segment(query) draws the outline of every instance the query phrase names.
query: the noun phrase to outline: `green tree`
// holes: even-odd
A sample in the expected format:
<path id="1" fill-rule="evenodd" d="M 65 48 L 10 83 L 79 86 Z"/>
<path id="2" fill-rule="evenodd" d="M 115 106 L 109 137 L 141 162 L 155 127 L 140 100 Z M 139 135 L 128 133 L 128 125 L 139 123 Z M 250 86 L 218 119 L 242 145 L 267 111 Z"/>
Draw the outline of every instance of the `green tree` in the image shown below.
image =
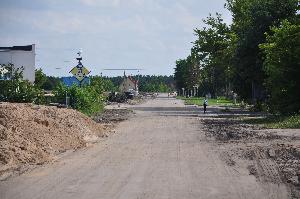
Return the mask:
<path id="1" fill-rule="evenodd" d="M 45 90 L 52 90 L 61 83 L 61 79 L 59 77 L 47 76 L 47 79 L 45 83 L 44 83 L 42 88 Z"/>
<path id="2" fill-rule="evenodd" d="M 171 91 L 169 87 L 165 84 L 163 83 L 161 83 L 158 85 L 157 92 L 163 92 L 161 93 L 166 92 L 170 92 Z"/>
<path id="3" fill-rule="evenodd" d="M 229 70 L 231 66 L 231 53 L 230 49 L 231 42 L 233 37 L 228 26 L 223 21 L 221 15 L 217 13 L 215 17 L 210 16 L 203 20 L 207 27 L 200 29 L 195 29 L 195 34 L 197 38 L 192 49 L 192 56 L 196 57 L 194 60 L 199 63 L 200 67 L 200 80 L 202 85 L 202 89 L 206 91 L 211 93 L 214 98 L 218 95 L 224 94 L 228 84 L 229 84 Z"/>
<path id="4" fill-rule="evenodd" d="M 298 22 L 293 24 L 286 20 L 278 27 L 273 27 L 271 33 L 267 35 L 266 43 L 259 46 L 263 51 L 265 55 L 264 66 L 264 70 L 267 74 L 266 83 L 267 89 L 270 94 L 270 100 L 269 104 L 271 108 L 274 112 L 278 111 L 282 113 L 294 113 L 300 111 L 300 55 L 300 26 Z"/>
<path id="5" fill-rule="evenodd" d="M 266 42 L 266 37 L 265 32 L 270 33 L 270 26 L 278 26 L 283 19 L 289 19 L 295 16 L 297 9 L 299 0 L 228 0 L 227 7 L 232 12 L 233 18 L 232 30 L 235 34 L 237 39 L 236 42 L 236 50 L 234 54 L 234 65 L 233 69 L 234 75 L 233 77 L 235 89 L 244 99 L 252 99 L 263 100 L 265 97 L 265 90 L 263 84 L 266 75 L 263 69 L 263 58 L 258 45 Z"/>
<path id="6" fill-rule="evenodd" d="M 39 88 L 43 88 L 45 83 L 47 82 L 47 77 L 43 72 L 41 68 L 40 69 L 36 69 L 35 72 L 35 83 L 34 81 L 35 86 Z"/>
<path id="7" fill-rule="evenodd" d="M 70 107 L 88 115 L 92 115 L 102 110 L 103 108 L 103 96 L 99 89 L 95 85 L 91 86 L 85 86 L 81 87 L 74 85 L 72 87 L 68 87 L 60 83 L 53 91 L 55 97 L 57 102 L 65 105 L 66 95 L 69 97 L 69 103 Z"/>
<path id="8" fill-rule="evenodd" d="M 92 76 L 91 78 L 90 76 L 91 82 L 91 86 L 96 88 L 94 89 L 96 89 L 98 93 L 102 94 L 104 91 L 109 92 L 109 91 L 113 92 L 117 90 L 117 89 L 114 85 L 112 81 L 109 79 L 98 76 Z"/>
<path id="9" fill-rule="evenodd" d="M 199 66 L 190 54 L 186 59 L 181 59 L 176 61 L 176 65 L 175 69 L 174 78 L 176 82 L 176 86 L 178 90 L 181 90 L 183 88 L 187 90 L 188 89 L 192 89 L 194 85 L 195 85 L 198 83 L 199 79 L 198 74 L 199 76 L 198 70 L 199 72 Z"/>
<path id="10" fill-rule="evenodd" d="M 38 88 L 33 86 L 28 80 L 23 80 L 23 68 L 19 68 L 15 69 L 14 68 L 12 64 L 10 64 L 5 66 L 6 69 L 8 69 L 9 73 L 12 74 L 9 80 L 1 80 L 0 83 L 0 101 L 19 103 L 35 103 L 39 104 L 44 102 L 44 96 L 42 90 Z"/>
<path id="11" fill-rule="evenodd" d="M 152 75 L 145 75 L 147 76 L 141 75 L 137 75 L 132 77 L 140 82 L 138 83 L 139 87 L 139 91 L 142 92 L 166 92 L 174 89 L 174 80 L 173 76 L 164 76 L 158 75 L 160 76 Z M 164 89 L 161 89 L 160 85 L 164 85 Z"/>
<path id="12" fill-rule="evenodd" d="M 34 83 L 35 87 L 46 90 L 53 90 L 61 81 L 59 77 L 48 76 L 41 70 L 43 69 L 36 69 L 35 72 L 35 81 Z"/>

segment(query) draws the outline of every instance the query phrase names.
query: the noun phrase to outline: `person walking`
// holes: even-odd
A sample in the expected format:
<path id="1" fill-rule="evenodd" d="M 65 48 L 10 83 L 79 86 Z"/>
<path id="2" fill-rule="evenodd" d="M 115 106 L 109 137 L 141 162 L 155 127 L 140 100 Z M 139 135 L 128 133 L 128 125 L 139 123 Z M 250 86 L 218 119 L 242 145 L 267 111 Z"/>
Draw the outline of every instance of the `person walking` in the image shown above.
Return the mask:
<path id="1" fill-rule="evenodd" d="M 206 97 L 205 98 L 203 102 L 204 114 L 206 113 L 206 108 L 208 105 L 208 101 Z"/>

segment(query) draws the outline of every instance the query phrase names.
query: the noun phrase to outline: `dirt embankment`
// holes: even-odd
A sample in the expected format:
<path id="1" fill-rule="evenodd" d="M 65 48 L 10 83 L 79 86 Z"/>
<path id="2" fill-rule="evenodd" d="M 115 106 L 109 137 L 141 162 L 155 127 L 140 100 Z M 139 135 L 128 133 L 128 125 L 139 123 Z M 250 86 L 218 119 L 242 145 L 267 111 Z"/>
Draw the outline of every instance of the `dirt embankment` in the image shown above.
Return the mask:
<path id="1" fill-rule="evenodd" d="M 34 165 L 43 163 L 51 160 L 55 155 L 70 149 L 77 149 L 85 146 L 89 143 L 97 141 L 101 137 L 106 136 L 107 128 L 102 125 L 97 123 L 83 114 L 77 111 L 69 109 L 61 109 L 54 107 L 40 106 L 28 104 L 0 103 L 0 176 L 5 174 L 10 171 L 19 169 L 25 165 Z"/>
<path id="2" fill-rule="evenodd" d="M 291 188 L 291 198 L 300 198 L 300 131 L 292 136 L 282 130 L 278 130 L 278 132 L 260 128 L 256 126 L 245 124 L 241 121 L 227 118 L 216 118 L 208 118 L 202 120 L 205 132 L 207 137 L 217 144 L 216 146 L 220 149 L 222 158 L 229 166 L 236 166 L 247 165 L 250 175 L 254 175 L 262 183 L 266 181 L 272 182 L 276 184 L 280 183 L 284 183 Z"/>

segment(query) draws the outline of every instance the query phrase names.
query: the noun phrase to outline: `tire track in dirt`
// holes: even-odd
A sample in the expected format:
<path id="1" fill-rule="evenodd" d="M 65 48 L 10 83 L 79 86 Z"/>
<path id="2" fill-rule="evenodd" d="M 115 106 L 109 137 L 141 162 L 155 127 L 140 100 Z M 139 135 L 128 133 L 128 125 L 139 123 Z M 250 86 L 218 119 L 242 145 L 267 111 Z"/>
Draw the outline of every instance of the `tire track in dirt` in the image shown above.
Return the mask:
<path id="1" fill-rule="evenodd" d="M 203 129 L 207 137 L 214 142 L 219 151 L 221 159 L 228 165 L 232 167 L 239 166 L 235 164 L 245 164 L 245 161 L 250 174 L 254 175 L 264 188 L 267 194 L 272 198 L 283 198 L 280 194 L 286 190 L 290 190 L 290 198 L 300 198 L 300 188 L 299 184 L 300 172 L 299 157 L 297 158 L 296 152 L 300 146 L 299 137 L 280 135 L 268 132 L 267 130 L 261 130 L 255 126 L 244 124 L 240 121 L 233 118 L 228 118 L 224 117 L 218 118 L 218 114 L 214 114 L 213 117 L 207 118 L 203 118 L 200 120 L 203 125 Z M 271 183 L 275 186 L 265 186 L 266 183 Z M 287 145 L 291 145 L 287 151 L 286 149 Z"/>

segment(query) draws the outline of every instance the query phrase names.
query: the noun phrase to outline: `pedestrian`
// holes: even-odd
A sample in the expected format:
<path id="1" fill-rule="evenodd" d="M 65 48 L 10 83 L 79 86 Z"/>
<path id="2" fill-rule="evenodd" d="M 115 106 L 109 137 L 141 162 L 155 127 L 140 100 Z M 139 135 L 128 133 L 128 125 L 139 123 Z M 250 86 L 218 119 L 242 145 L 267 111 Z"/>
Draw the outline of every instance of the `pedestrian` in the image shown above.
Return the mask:
<path id="1" fill-rule="evenodd" d="M 203 102 L 204 111 L 204 115 L 206 112 L 206 108 L 208 105 L 208 100 L 205 98 Z"/>

